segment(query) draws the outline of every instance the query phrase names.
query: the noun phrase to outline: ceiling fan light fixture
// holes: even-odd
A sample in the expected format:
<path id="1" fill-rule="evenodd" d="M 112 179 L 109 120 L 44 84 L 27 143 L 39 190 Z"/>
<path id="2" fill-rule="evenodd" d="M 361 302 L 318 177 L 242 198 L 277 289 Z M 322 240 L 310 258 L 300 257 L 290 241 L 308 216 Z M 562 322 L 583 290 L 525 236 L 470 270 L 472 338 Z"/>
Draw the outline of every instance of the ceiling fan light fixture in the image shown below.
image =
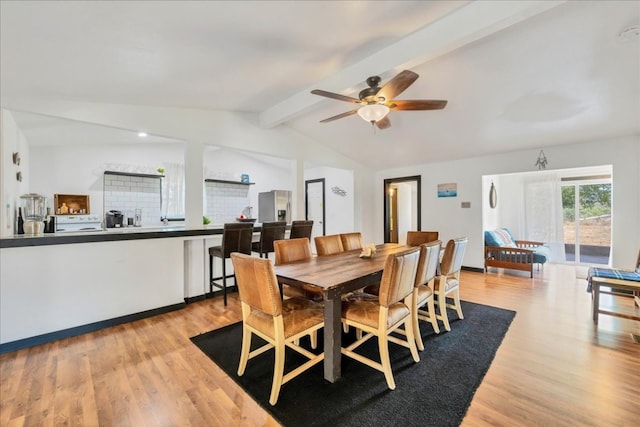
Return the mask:
<path id="1" fill-rule="evenodd" d="M 370 104 L 362 107 L 358 109 L 358 114 L 361 118 L 370 123 L 374 123 L 384 118 L 388 114 L 390 110 L 387 106 L 380 104 Z"/>

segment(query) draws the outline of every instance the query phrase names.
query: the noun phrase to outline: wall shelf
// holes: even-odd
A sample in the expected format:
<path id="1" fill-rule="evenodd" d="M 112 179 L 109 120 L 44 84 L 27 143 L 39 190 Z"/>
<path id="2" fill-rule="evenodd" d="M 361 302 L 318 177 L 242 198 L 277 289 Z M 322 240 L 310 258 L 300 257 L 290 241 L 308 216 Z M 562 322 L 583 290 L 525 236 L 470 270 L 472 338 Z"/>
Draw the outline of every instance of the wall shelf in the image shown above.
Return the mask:
<path id="1" fill-rule="evenodd" d="M 137 177 L 156 178 L 161 178 L 165 176 L 166 175 L 156 174 L 150 174 L 134 173 L 126 172 L 108 171 L 104 171 L 104 175 L 108 175 L 129 176 Z"/>
<path id="2" fill-rule="evenodd" d="M 205 179 L 205 182 L 211 182 L 227 184 L 244 185 L 242 186 L 253 185 L 256 183 L 250 182 L 244 182 L 234 181 L 215 179 Z"/>

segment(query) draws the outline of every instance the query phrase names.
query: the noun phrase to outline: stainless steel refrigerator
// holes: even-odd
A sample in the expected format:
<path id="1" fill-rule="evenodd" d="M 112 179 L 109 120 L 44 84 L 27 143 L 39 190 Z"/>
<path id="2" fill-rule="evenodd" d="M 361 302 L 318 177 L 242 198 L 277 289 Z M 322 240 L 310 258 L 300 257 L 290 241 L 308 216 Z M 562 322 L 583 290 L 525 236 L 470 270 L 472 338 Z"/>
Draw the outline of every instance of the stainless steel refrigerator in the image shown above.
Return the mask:
<path id="1" fill-rule="evenodd" d="M 271 190 L 273 191 L 259 193 L 258 206 L 258 222 L 260 223 L 272 221 L 286 221 L 288 225 L 291 221 L 291 204 L 292 192 L 284 190 Z"/>

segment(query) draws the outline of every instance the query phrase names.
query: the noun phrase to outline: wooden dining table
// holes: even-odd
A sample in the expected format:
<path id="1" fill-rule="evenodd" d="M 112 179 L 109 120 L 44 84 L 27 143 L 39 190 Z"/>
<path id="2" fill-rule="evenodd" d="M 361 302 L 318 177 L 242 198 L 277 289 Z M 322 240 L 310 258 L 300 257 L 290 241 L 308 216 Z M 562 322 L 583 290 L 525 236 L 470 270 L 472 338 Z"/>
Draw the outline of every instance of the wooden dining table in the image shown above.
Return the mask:
<path id="1" fill-rule="evenodd" d="M 342 332 L 341 323 L 341 296 L 366 286 L 379 283 L 381 278 L 387 256 L 396 253 L 409 249 L 410 247 L 393 243 L 377 245 L 377 252 L 371 258 L 360 258 L 361 250 L 347 251 L 336 254 L 316 257 L 275 267 L 275 272 L 279 283 L 297 287 L 314 287 L 322 292 L 324 301 L 324 378 L 333 383 L 341 377 L 341 336 Z"/>

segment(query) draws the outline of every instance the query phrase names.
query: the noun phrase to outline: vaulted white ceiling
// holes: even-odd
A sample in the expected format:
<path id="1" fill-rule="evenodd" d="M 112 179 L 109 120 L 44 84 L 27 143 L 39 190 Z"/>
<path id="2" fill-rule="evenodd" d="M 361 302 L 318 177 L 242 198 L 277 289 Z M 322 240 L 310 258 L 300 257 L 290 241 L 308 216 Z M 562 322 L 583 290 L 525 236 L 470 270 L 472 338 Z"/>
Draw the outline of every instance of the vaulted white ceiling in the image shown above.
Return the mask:
<path id="1" fill-rule="evenodd" d="M 20 98 L 48 98 L 88 102 L 212 109 L 253 113 L 262 127 L 287 126 L 368 166 L 379 169 L 626 135 L 640 135 L 640 39 L 622 42 L 617 37 L 622 30 L 640 24 L 640 2 L 634 1 L 329 1 L 232 1 L 12 2 L 2 0 L 0 14 L 1 101 L 4 109 Z M 449 105 L 442 111 L 391 111 L 392 128 L 376 131 L 356 115 L 323 125 L 319 120 L 353 109 L 353 104 L 314 96 L 308 92 L 315 88 L 357 97 L 369 75 L 381 75 L 383 83 L 403 69 L 412 69 L 421 77 L 397 99 L 447 99 Z M 15 115 L 28 138 L 43 144 L 34 116 Z M 48 131 L 48 142 L 56 138 Z"/>

